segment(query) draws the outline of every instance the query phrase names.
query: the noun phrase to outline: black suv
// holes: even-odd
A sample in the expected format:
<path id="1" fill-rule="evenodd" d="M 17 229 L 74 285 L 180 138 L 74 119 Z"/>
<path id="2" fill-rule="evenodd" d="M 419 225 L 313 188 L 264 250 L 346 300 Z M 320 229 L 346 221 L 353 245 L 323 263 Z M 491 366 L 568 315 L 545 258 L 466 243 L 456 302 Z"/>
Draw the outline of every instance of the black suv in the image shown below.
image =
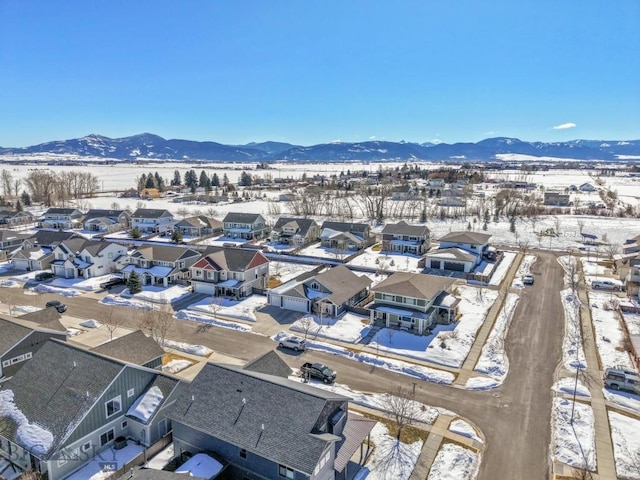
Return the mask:
<path id="1" fill-rule="evenodd" d="M 35 278 L 36 281 L 41 281 L 49 279 L 55 277 L 54 273 L 45 271 L 44 272 L 40 272 L 36 274 L 34 278 Z"/>
<path id="2" fill-rule="evenodd" d="M 325 365 L 320 363 L 310 363 L 308 362 L 303 364 L 300 370 L 304 376 L 314 378 L 321 380 L 325 383 L 331 383 L 335 381 L 336 376 L 336 372 L 332 370 Z"/>
<path id="3" fill-rule="evenodd" d="M 54 300 L 46 303 L 46 308 L 52 307 L 56 308 L 56 309 L 59 313 L 63 313 L 67 311 L 67 306 L 61 302 L 56 300 Z"/>
<path id="4" fill-rule="evenodd" d="M 101 289 L 109 290 L 110 288 L 124 283 L 124 279 L 118 277 L 114 277 L 100 284 Z"/>

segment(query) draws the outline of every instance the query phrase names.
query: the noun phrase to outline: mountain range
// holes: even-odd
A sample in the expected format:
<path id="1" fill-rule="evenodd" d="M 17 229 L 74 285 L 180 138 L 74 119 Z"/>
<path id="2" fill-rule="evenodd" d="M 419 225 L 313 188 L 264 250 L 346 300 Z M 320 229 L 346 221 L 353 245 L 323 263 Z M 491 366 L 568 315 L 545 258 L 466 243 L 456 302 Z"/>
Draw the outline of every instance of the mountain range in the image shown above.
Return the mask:
<path id="1" fill-rule="evenodd" d="M 283 160 L 292 161 L 377 161 L 388 160 L 411 161 L 419 160 L 442 161 L 492 161 L 498 159 L 495 155 L 512 154 L 582 160 L 619 160 L 623 158 L 636 157 L 640 160 L 640 140 L 625 141 L 581 140 L 548 143 L 522 141 L 518 139 L 505 137 L 490 138 L 474 143 L 424 143 L 372 141 L 350 143 L 341 142 L 304 146 L 272 141 L 239 145 L 229 145 L 208 141 L 196 141 L 176 139 L 167 139 L 147 133 L 127 137 L 113 138 L 92 134 L 81 138 L 49 142 L 33 146 L 17 148 L 0 148 L 0 155 L 12 155 L 53 154 L 109 158 L 121 160 L 151 159 L 188 161 L 201 160 L 209 161 L 258 162 Z"/>

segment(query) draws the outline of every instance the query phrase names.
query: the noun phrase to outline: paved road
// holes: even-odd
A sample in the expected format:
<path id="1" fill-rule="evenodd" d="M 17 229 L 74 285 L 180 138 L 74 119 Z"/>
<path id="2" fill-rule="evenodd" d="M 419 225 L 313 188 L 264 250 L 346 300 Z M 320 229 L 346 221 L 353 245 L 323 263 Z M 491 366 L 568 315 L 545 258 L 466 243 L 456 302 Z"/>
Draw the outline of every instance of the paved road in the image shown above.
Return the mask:
<path id="1" fill-rule="evenodd" d="M 482 462 L 479 479 L 492 480 L 499 478 L 520 479 L 544 479 L 550 477 L 549 445 L 553 377 L 560 360 L 564 318 L 559 292 L 562 288 L 563 271 L 553 255 L 539 252 L 538 259 L 533 268 L 536 281 L 534 285 L 523 290 L 505 343 L 510 365 L 509 375 L 501 387 L 488 391 L 471 391 L 419 381 L 416 390 L 417 399 L 427 404 L 449 409 L 474 422 L 484 433 L 487 446 Z M 300 354 L 285 352 L 283 356 L 291 366 L 297 367 L 304 361 L 322 361 L 337 369 L 340 382 L 365 392 L 389 392 L 399 386 L 410 387 L 414 379 L 409 377 L 320 352 L 308 351 Z M 171 336 L 175 340 L 205 345 L 217 351 L 248 360 L 273 348 L 273 342 L 267 337 L 214 328 L 198 333 L 196 323 L 181 321 L 176 323 Z M 69 307 L 68 314 L 82 318 L 100 318 L 105 307 L 97 303 L 96 296 L 92 294 L 63 300 Z M 0 299 L 3 303 L 44 305 L 48 300 L 60 297 L 43 293 L 37 297 L 24 296 L 22 289 L 1 288 Z M 138 313 L 128 308 L 114 307 L 114 315 L 121 319 L 124 325 L 135 327 L 138 321 Z"/>

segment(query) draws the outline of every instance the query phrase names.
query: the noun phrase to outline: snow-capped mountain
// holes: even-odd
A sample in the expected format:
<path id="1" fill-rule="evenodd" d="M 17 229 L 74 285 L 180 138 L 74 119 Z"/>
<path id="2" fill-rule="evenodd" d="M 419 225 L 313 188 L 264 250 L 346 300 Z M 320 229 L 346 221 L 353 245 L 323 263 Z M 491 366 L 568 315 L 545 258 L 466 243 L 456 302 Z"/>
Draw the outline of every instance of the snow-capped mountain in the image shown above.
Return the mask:
<path id="1" fill-rule="evenodd" d="M 167 160 L 252 161 L 273 161 L 278 160 L 301 161 L 335 161 L 424 160 L 445 161 L 450 160 L 489 161 L 496 160 L 500 154 L 516 154 L 537 157 L 550 157 L 583 160 L 616 160 L 623 156 L 640 156 L 640 140 L 576 140 L 552 143 L 523 141 L 515 138 L 502 137 L 490 138 L 474 143 L 422 143 L 377 141 L 355 142 L 334 142 L 309 146 L 300 146 L 279 142 L 250 143 L 245 145 L 229 145 L 208 141 L 203 142 L 177 139 L 168 140 L 156 135 L 145 133 L 116 139 L 94 134 L 76 139 L 49 142 L 33 146 L 20 148 L 0 148 L 0 155 L 24 155 L 45 153 L 110 158 L 124 160 L 143 158 Z"/>

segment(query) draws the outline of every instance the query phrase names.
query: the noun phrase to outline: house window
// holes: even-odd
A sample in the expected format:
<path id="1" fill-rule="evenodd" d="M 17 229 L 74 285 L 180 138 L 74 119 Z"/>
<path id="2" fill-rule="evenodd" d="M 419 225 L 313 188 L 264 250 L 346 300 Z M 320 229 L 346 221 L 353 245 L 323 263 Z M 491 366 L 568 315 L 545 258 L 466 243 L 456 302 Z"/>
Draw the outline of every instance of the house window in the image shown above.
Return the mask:
<path id="1" fill-rule="evenodd" d="M 134 389 L 132 388 L 128 390 L 127 391 L 127 397 L 130 398 L 134 396 Z"/>
<path id="2" fill-rule="evenodd" d="M 7 367 L 11 365 L 11 361 L 9 360 L 5 360 L 7 361 L 3 361 L 2 365 L 3 367 Z"/>
<path id="3" fill-rule="evenodd" d="M 126 420 L 121 423 L 121 429 L 125 430 L 128 426 L 128 420 L 127 422 Z"/>
<path id="4" fill-rule="evenodd" d="M 114 429 L 111 429 L 101 435 L 100 436 L 100 445 L 103 446 L 110 442 L 114 440 L 115 436 L 115 434 Z"/>
<path id="5" fill-rule="evenodd" d="M 292 480 L 294 479 L 294 470 L 284 465 L 279 465 L 278 469 L 279 475 L 280 477 Z"/>
<path id="6" fill-rule="evenodd" d="M 118 413 L 122 410 L 121 396 L 118 396 L 110 400 L 105 403 L 106 417 L 108 418 Z"/>
<path id="7" fill-rule="evenodd" d="M 82 452 L 86 452 L 90 450 L 92 445 L 91 441 L 89 441 L 81 446 L 81 450 Z"/>
<path id="8" fill-rule="evenodd" d="M 239 456 L 242 458 L 247 458 L 247 450 L 245 449 L 240 449 L 239 452 Z"/>
<path id="9" fill-rule="evenodd" d="M 30 352 L 28 352 L 24 354 L 25 361 L 27 359 L 33 358 L 32 357 L 32 353 Z"/>

